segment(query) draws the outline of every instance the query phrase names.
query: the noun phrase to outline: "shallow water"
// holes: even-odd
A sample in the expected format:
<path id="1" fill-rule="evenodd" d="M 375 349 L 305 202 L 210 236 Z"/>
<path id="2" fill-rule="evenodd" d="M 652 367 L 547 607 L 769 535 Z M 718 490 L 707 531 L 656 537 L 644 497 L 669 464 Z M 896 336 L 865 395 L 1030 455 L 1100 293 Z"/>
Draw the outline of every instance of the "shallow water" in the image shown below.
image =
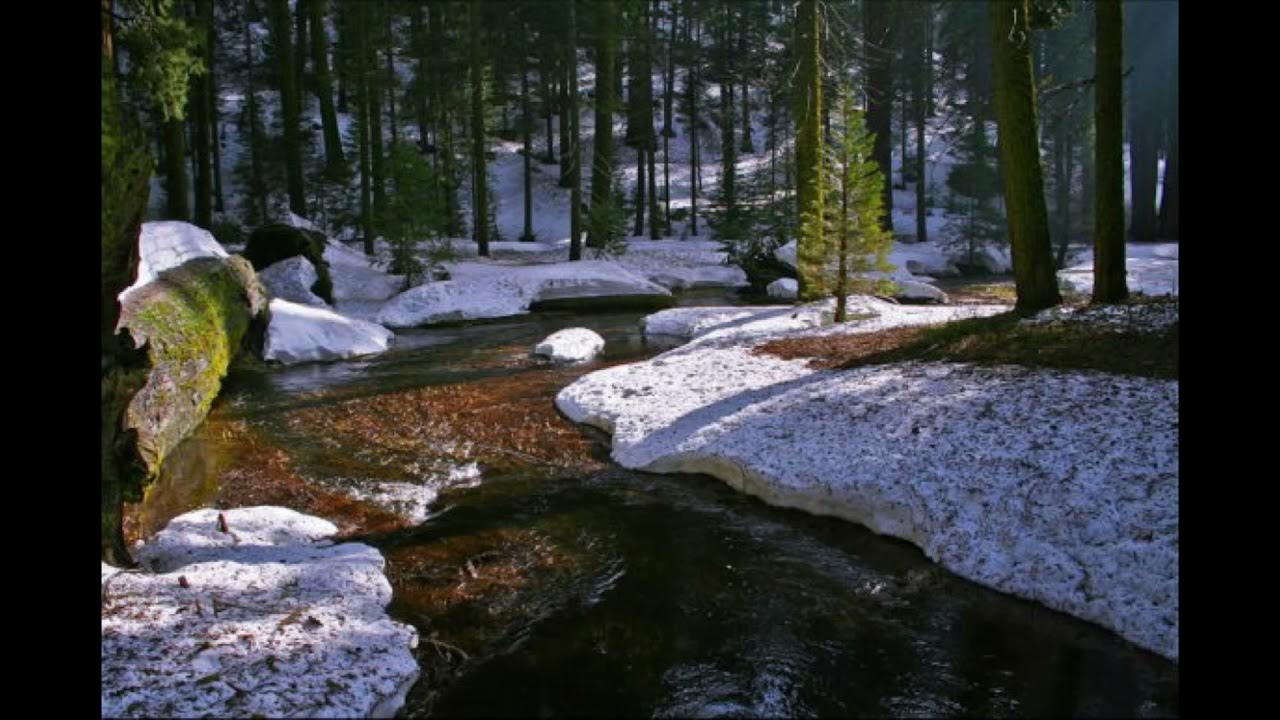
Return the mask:
<path id="1" fill-rule="evenodd" d="M 555 390 L 600 364 L 645 357 L 660 349 L 639 335 L 637 313 L 577 316 L 545 314 L 481 325 L 400 333 L 393 352 L 364 361 L 238 372 L 231 377 L 210 421 L 185 444 L 149 499 L 153 524 L 196 504 L 218 503 L 216 486 L 237 461 L 222 439 L 234 422 L 249 427 L 260 442 L 287 457 L 289 472 L 318 488 L 354 495 L 406 516 L 405 501 L 377 496 L 370 488 L 418 489 L 423 519 L 354 534 L 384 550 L 394 591 L 391 614 L 418 627 L 423 678 L 410 694 L 405 715 L 560 715 L 697 716 L 730 715 L 1177 715 L 1178 667 L 1100 628 L 959 579 L 929 562 L 918 549 L 842 521 L 767 506 L 707 476 L 637 474 L 607 462 L 607 438 L 520 414 L 551 404 Z M 491 403 L 511 400 L 511 438 L 522 437 L 521 423 L 546 422 L 546 445 L 575 433 L 585 451 L 554 455 L 555 448 L 521 444 L 498 454 L 473 450 L 467 443 L 498 442 L 470 430 L 429 445 L 395 443 L 417 429 L 405 423 L 405 403 L 435 403 L 438 396 L 414 394 L 442 389 Z M 593 327 L 607 339 L 605 357 L 584 367 L 558 368 L 527 359 L 528 348 L 553 330 L 571 326 Z M 738 301 L 721 292 L 684 295 L 681 305 Z M 459 429 L 473 409 L 439 406 Z"/>

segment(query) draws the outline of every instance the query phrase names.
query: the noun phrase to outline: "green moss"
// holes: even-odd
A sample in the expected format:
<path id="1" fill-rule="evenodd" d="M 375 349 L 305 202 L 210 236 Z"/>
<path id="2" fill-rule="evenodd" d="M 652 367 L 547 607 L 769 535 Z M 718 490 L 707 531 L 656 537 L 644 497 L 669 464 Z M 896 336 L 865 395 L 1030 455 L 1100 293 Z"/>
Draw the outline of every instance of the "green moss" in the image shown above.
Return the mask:
<path id="1" fill-rule="evenodd" d="M 165 456 L 205 418 L 220 388 L 221 382 L 251 323 L 250 300 L 241 274 L 233 265 L 217 258 L 201 258 L 162 274 L 156 281 L 132 293 L 125 301 L 122 322 L 140 346 L 145 343 L 151 369 L 145 386 L 134 397 L 127 410 L 127 426 L 138 431 L 138 449 L 150 476 L 155 476 Z"/>

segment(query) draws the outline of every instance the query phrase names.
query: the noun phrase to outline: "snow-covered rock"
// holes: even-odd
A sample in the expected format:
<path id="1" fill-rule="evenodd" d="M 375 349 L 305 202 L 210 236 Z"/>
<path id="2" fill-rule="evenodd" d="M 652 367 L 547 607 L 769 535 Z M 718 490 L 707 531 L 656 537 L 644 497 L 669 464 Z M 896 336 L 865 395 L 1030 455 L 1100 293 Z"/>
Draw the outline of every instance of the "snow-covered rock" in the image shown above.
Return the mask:
<path id="1" fill-rule="evenodd" d="M 637 297 L 671 298 L 668 290 L 609 261 L 596 260 L 515 266 L 478 262 L 461 262 L 450 266 L 451 280 L 431 282 L 404 292 L 387 302 L 377 317 L 379 322 L 390 327 L 409 327 L 455 321 L 504 317 L 526 313 L 533 303 L 578 298 Z"/>
<path id="2" fill-rule="evenodd" d="M 987 272 L 993 274 L 1007 274 L 1012 272 L 1012 259 L 1008 248 L 989 245 L 983 245 L 975 248 L 973 263 Z M 969 263 L 968 249 L 958 245 L 953 248 L 950 257 L 954 263 Z"/>
<path id="3" fill-rule="evenodd" d="M 896 299 L 920 302 L 928 302 L 945 303 L 949 302 L 949 298 L 943 291 L 932 285 L 914 280 L 899 280 L 895 282 L 898 288 L 894 295 Z"/>
<path id="4" fill-rule="evenodd" d="M 295 256 L 272 264 L 258 273 L 258 277 L 271 297 L 285 300 L 295 303 L 316 307 L 328 307 L 326 302 L 312 292 L 311 288 L 317 281 L 317 273 L 310 261 L 301 256 Z"/>
<path id="5" fill-rule="evenodd" d="M 392 589 L 383 573 L 385 561 L 376 548 L 356 543 L 333 544 L 334 524 L 279 507 L 251 507 L 220 511 L 206 508 L 179 516 L 136 552 L 145 572 L 108 572 L 104 565 L 101 653 L 101 713 L 107 717 L 207 716 L 391 717 L 403 704 L 406 693 L 420 674 L 413 652 L 418 639 L 415 629 L 386 617 Z M 228 532 L 219 531 L 218 514 L 225 516 Z"/>
<path id="6" fill-rule="evenodd" d="M 744 306 L 724 307 L 710 306 L 673 308 L 643 317 L 640 323 L 644 334 L 675 337 L 689 339 L 710 336 L 723 340 L 733 340 L 775 334 L 782 332 L 818 327 L 830 321 L 833 315 L 832 307 L 820 303 L 793 307 L 765 306 Z"/>
<path id="7" fill-rule="evenodd" d="M 806 362 L 753 353 L 743 339 L 711 330 L 684 346 L 639 363 L 609 368 L 585 376 L 559 393 L 556 405 L 571 418 L 613 433 L 613 458 L 625 467 L 655 472 L 704 472 L 774 504 L 841 517 L 916 544 L 931 558 L 963 577 L 1109 627 L 1140 646 L 1178 658 L 1178 382 L 1089 372 L 1061 372 L 1030 368 L 908 363 L 834 371 L 816 371 Z M 1006 306 L 900 306 L 863 299 L 851 313 L 874 318 L 816 329 L 783 331 L 762 338 L 854 333 L 1008 310 Z"/>
<path id="8" fill-rule="evenodd" d="M 794 239 L 774 250 L 774 257 L 780 262 L 794 269 L 797 268 L 797 241 Z"/>
<path id="9" fill-rule="evenodd" d="M 889 255 L 889 262 L 898 268 L 904 269 L 914 276 L 953 277 L 961 274 L 953 259 L 949 258 L 937 243 L 930 242 L 913 244 L 895 243 Z"/>
<path id="10" fill-rule="evenodd" d="M 177 267 L 193 259 L 204 257 L 227 258 L 228 253 L 207 230 L 185 222 L 177 221 L 161 221 L 142 223 L 139 241 L 139 258 L 136 282 L 120 294 L 122 298 L 133 290 L 154 280 L 160 273 Z"/>
<path id="11" fill-rule="evenodd" d="M 384 301 L 402 290 L 404 285 L 404 277 L 390 274 L 376 266 L 376 262 L 360 251 L 331 240 L 325 244 L 324 257 L 329 264 L 335 302 L 341 307 L 344 301 L 362 301 L 369 302 Z"/>
<path id="12" fill-rule="evenodd" d="M 280 299 L 273 299 L 270 304 L 270 318 L 263 358 L 287 364 L 335 360 L 383 352 L 387 349 L 394 334 L 386 328 L 374 323 L 342 315 L 323 307 L 311 307 Z"/>
<path id="13" fill-rule="evenodd" d="M 791 278 L 780 278 L 770 283 L 765 289 L 769 297 L 779 299 L 796 299 L 798 296 L 798 280 Z"/>
<path id="14" fill-rule="evenodd" d="M 533 354 L 545 357 L 558 362 L 579 362 L 591 359 L 603 349 L 605 341 L 598 333 L 586 328 L 568 328 L 553 333 L 535 346 Z"/>

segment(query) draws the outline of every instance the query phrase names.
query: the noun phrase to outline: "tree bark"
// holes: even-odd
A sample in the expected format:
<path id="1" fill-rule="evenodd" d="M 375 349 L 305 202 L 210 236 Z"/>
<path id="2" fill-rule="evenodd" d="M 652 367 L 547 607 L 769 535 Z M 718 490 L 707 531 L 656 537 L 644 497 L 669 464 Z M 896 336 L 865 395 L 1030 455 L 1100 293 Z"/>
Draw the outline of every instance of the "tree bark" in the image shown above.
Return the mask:
<path id="1" fill-rule="evenodd" d="M 270 11 L 271 25 L 275 40 L 277 63 L 277 74 L 280 91 L 288 194 L 290 211 L 302 216 L 307 215 L 302 166 L 298 87 L 294 68 L 293 45 L 290 34 L 289 11 L 287 0 L 271 0 Z"/>
<path id="2" fill-rule="evenodd" d="M 468 5 L 468 36 L 471 91 L 471 130 L 473 174 L 473 196 L 474 234 L 477 242 L 479 255 L 486 258 L 489 254 L 489 239 L 487 177 L 485 146 L 483 72 L 480 49 L 481 36 L 480 21 L 480 10 L 484 0 L 476 0 Z"/>
<path id="3" fill-rule="evenodd" d="M 799 212 L 799 232 L 797 240 L 797 265 L 800 299 L 815 300 L 825 295 L 823 275 L 828 254 L 824 229 L 823 195 L 826 187 L 824 177 L 822 119 L 822 67 L 821 48 L 822 24 L 817 0 L 800 0 L 797 10 L 797 49 L 799 64 L 795 97 L 796 137 L 795 141 L 797 193 Z"/>
<path id="4" fill-rule="evenodd" d="M 331 179 L 340 176 L 345 161 L 332 93 L 331 78 L 328 61 L 328 43 L 324 28 L 324 0 L 310 0 L 309 7 L 311 18 L 310 22 L 312 59 L 316 92 L 320 105 L 322 129 L 326 163 L 326 173 Z"/>
<path id="5" fill-rule="evenodd" d="M 568 125 L 569 132 L 568 139 L 570 195 L 570 261 L 580 260 L 582 251 L 581 192 L 581 158 L 577 74 L 577 51 L 576 0 L 568 0 L 567 46 L 565 50 L 565 60 L 567 80 L 567 101 L 563 109 L 568 113 L 567 119 L 562 111 L 561 121 L 562 128 Z M 562 153 L 565 147 L 565 137 L 562 136 Z"/>
<path id="6" fill-rule="evenodd" d="M 1094 250 L 1094 272 L 1093 301 L 1102 303 L 1117 302 L 1127 297 L 1124 224 L 1123 189 L 1122 107 L 1123 18 L 1120 0 L 1098 0 L 1095 4 L 1097 36 L 1097 72 L 1095 113 L 1097 190 Z"/>
<path id="7" fill-rule="evenodd" d="M 1054 270 L 1038 143 L 1035 90 L 1030 53 L 1029 0 L 989 0 L 990 27 L 994 60 L 995 96 L 1000 163 L 1008 221 L 1017 297 L 1015 309 L 1021 312 L 1031 312 L 1062 303 Z"/>
<path id="8" fill-rule="evenodd" d="M 875 135 L 874 157 L 884 175 L 882 227 L 889 232 L 893 231 L 892 218 L 893 208 L 891 148 L 892 148 L 891 127 L 893 88 L 890 61 L 894 48 L 890 4 L 884 0 L 864 0 L 863 7 L 867 87 L 867 109 L 866 114 L 868 129 Z"/>
<path id="9" fill-rule="evenodd" d="M 593 218 L 599 219 L 598 209 L 611 201 L 612 185 L 612 173 L 614 168 L 612 122 L 616 105 L 617 71 L 615 60 L 615 37 L 614 26 L 617 9 L 615 0 L 604 0 L 594 4 L 597 14 L 597 37 L 595 57 L 597 83 L 596 88 L 595 129 L 593 148 L 593 170 L 591 183 L 590 202 Z M 588 247 L 603 247 L 608 229 L 597 222 L 589 222 L 587 242 Z"/>

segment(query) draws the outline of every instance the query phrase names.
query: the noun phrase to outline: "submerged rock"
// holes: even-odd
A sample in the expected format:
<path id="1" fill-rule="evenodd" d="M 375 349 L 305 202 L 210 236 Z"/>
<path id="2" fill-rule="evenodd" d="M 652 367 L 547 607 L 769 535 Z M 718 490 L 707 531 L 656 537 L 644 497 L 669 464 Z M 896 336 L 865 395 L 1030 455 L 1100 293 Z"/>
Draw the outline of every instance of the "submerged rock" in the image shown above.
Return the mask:
<path id="1" fill-rule="evenodd" d="M 535 346 L 532 354 L 546 357 L 557 362 L 579 362 L 591 359 L 603 349 L 605 341 L 598 333 L 586 328 L 569 328 L 553 333 Z"/>
<path id="2" fill-rule="evenodd" d="M 375 323 L 341 315 L 326 308 L 306 306 L 278 298 L 271 301 L 271 316 L 263 355 L 265 359 L 290 364 L 317 361 L 329 361 L 385 352 L 394 335 L 391 331 Z"/>
<path id="3" fill-rule="evenodd" d="M 392 589 L 383 573 L 385 560 L 375 548 L 359 543 L 332 544 L 337 528 L 330 522 L 278 507 L 254 507 L 225 510 L 204 509 L 181 515 L 136 552 L 144 572 L 116 572 L 104 565 L 101 652 L 101 713 L 108 717 L 210 716 L 217 717 L 393 717 L 420 672 L 412 651 L 418 640 L 415 629 L 386 617 Z"/>
<path id="4" fill-rule="evenodd" d="M 322 232 L 303 229 L 282 223 L 274 223 L 259 228 L 250 235 L 243 254 L 252 264 L 255 270 L 261 271 L 282 260 L 300 256 L 310 261 L 317 275 L 317 279 L 309 289 L 328 304 L 334 301 L 333 286 L 328 263 L 325 258 L 326 239 Z"/>

